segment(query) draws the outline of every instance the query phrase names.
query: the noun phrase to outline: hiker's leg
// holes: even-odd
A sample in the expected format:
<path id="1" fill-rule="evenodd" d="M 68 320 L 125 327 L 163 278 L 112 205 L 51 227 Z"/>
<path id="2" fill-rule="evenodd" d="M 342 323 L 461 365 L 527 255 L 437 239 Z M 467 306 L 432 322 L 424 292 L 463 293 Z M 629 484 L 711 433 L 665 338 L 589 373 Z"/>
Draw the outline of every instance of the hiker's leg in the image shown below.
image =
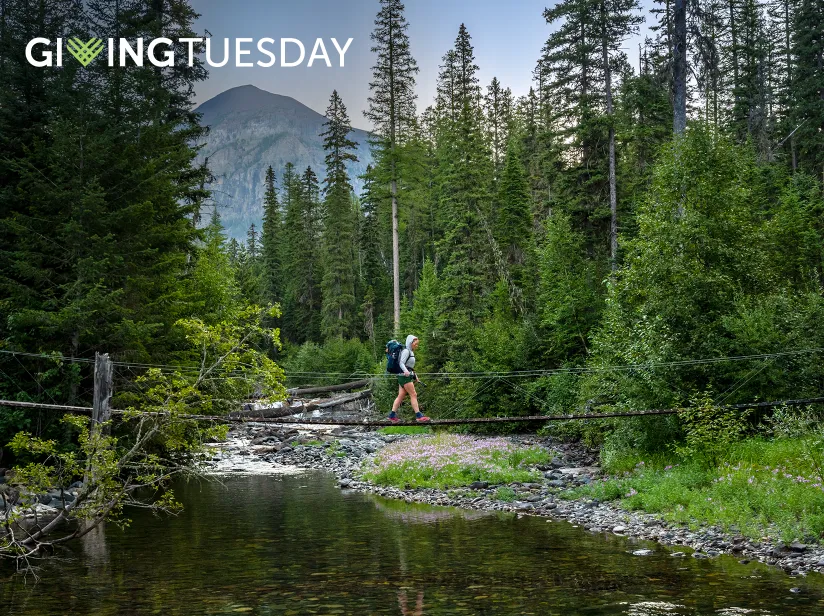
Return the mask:
<path id="1" fill-rule="evenodd" d="M 403 388 L 410 398 L 410 402 L 415 413 L 420 413 L 417 397 L 413 381 L 405 384 Z"/>
<path id="2" fill-rule="evenodd" d="M 398 390 L 398 394 L 394 402 L 393 401 L 392 412 L 395 413 L 399 409 L 406 395 L 406 392 L 403 387 L 399 386 Z"/>

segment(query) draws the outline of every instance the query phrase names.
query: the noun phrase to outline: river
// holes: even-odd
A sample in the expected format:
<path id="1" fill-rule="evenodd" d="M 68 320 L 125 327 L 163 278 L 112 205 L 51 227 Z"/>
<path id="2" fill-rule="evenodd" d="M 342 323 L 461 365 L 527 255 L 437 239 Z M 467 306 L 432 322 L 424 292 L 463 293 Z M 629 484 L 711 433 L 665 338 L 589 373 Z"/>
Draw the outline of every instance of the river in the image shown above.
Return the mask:
<path id="1" fill-rule="evenodd" d="M 433 507 L 340 490 L 332 476 L 315 471 L 290 474 L 227 476 L 219 483 L 211 481 L 178 485 L 177 492 L 186 509 L 177 518 L 157 517 L 143 510 L 130 511 L 131 525 L 124 529 L 111 525 L 44 564 L 38 584 L 0 568 L 0 604 L 10 616 L 57 614 L 111 615 L 274 614 L 388 614 L 411 616 L 446 614 L 490 614 L 765 615 L 824 614 L 824 579 L 817 575 L 796 579 L 760 564 L 741 565 L 732 557 L 703 560 L 670 556 L 673 550 L 616 536 L 595 536 L 568 523 L 527 516 Z M 652 555 L 635 557 L 631 551 L 652 547 Z"/>

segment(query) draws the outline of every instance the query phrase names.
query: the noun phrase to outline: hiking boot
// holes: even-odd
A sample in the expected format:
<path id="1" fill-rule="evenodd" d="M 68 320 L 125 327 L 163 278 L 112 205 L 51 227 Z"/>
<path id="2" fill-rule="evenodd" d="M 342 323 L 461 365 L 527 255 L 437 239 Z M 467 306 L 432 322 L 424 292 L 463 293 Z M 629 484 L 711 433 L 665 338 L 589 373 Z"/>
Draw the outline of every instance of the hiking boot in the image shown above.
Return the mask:
<path id="1" fill-rule="evenodd" d="M 426 422 L 430 421 L 430 418 L 427 416 L 422 415 L 417 417 L 416 416 L 416 421 L 419 422 Z"/>
<path id="2" fill-rule="evenodd" d="M 397 423 L 399 420 L 400 419 L 396 416 L 392 417 L 391 415 L 389 418 L 388 416 L 388 420 L 393 423 Z"/>

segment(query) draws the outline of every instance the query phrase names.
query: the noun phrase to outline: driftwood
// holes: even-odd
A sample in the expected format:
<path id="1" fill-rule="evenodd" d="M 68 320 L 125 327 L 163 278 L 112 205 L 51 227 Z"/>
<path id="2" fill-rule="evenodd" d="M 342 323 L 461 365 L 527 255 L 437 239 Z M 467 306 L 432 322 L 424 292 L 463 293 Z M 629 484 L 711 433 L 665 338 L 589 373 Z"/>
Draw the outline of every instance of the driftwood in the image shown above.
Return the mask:
<path id="1" fill-rule="evenodd" d="M 333 398 L 324 402 L 316 404 L 316 408 L 321 409 L 327 409 L 365 398 L 370 397 L 372 392 L 369 389 L 364 391 L 355 393 L 350 395 Z"/>
<path id="2" fill-rule="evenodd" d="M 228 415 L 228 419 L 243 419 L 266 418 L 273 418 L 284 417 L 314 410 L 318 406 L 309 402 L 309 404 L 301 404 L 292 406 L 270 407 L 266 407 L 259 409 L 249 409 L 237 412 L 233 412 Z"/>
<path id="3" fill-rule="evenodd" d="M 298 397 L 302 395 L 321 393 L 344 391 L 366 387 L 369 383 L 369 379 L 364 379 L 347 383 L 336 385 L 322 386 L 303 388 L 297 388 L 287 389 L 287 394 L 293 397 Z"/>

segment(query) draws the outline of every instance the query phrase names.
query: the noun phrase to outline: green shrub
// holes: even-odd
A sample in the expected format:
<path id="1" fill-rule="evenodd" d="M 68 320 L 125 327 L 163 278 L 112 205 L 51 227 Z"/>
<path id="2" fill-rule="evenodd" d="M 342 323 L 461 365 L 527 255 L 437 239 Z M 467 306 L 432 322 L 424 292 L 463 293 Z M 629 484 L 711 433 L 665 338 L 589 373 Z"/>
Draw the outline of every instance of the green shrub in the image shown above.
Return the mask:
<path id="1" fill-rule="evenodd" d="M 673 447 L 680 457 L 696 459 L 710 468 L 716 468 L 731 444 L 741 439 L 748 428 L 746 420 L 747 410 L 738 410 L 716 406 L 709 393 L 705 392 L 693 398 L 690 406 L 679 412 L 679 417 L 683 423 L 686 434 L 684 443 Z"/>
<path id="2" fill-rule="evenodd" d="M 288 376 L 288 385 L 292 387 L 304 385 L 324 385 L 366 375 L 372 375 L 377 371 L 376 360 L 369 344 L 355 339 L 350 340 L 334 339 L 320 345 L 310 342 L 287 350 L 286 357 L 281 364 Z"/>

